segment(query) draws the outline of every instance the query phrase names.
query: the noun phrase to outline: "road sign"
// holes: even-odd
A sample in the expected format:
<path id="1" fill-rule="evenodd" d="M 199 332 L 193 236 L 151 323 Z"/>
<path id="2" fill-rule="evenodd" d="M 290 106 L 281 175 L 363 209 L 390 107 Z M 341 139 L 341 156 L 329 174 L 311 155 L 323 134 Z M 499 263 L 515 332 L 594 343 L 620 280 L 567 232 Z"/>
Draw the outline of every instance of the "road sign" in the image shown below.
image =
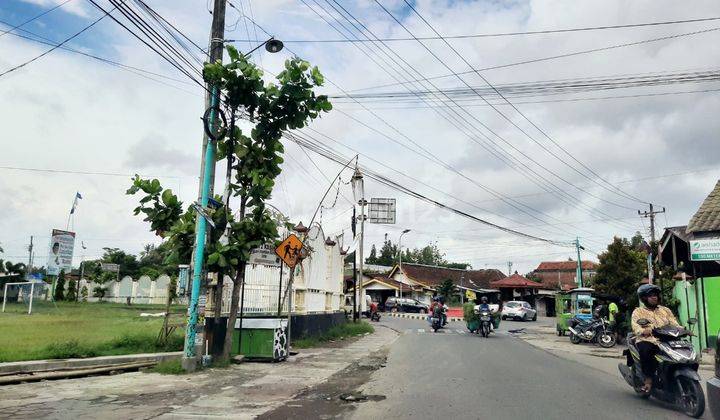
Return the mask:
<path id="1" fill-rule="evenodd" d="M 470 300 L 475 300 L 476 298 L 476 294 L 475 292 L 470 290 L 466 290 L 465 295 L 466 298 Z"/>
<path id="2" fill-rule="evenodd" d="M 275 249 L 275 253 L 283 260 L 288 267 L 293 268 L 295 267 L 297 263 L 303 247 L 303 244 L 297 236 L 293 234 L 291 234 Z"/>
<path id="3" fill-rule="evenodd" d="M 690 240 L 690 252 L 692 261 L 720 261 L 720 238 L 716 238 L 712 239 L 706 239 Z"/>
<path id="4" fill-rule="evenodd" d="M 369 209 L 368 222 L 375 224 L 396 224 L 396 199 L 392 198 L 371 198 L 369 205 Z"/>

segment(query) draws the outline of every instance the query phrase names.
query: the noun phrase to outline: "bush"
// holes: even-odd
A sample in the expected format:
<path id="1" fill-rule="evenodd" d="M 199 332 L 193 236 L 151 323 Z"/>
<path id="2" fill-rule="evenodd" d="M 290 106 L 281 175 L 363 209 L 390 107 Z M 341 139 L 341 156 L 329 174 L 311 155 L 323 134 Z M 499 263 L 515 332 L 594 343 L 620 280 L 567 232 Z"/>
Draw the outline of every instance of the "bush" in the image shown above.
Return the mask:
<path id="1" fill-rule="evenodd" d="M 82 302 L 87 302 L 88 294 L 88 290 L 87 286 L 84 285 L 81 289 L 80 294 Z"/>
<path id="2" fill-rule="evenodd" d="M 478 321 L 478 316 L 479 315 L 474 312 L 474 308 L 475 304 L 471 302 L 470 302 L 463 304 L 463 317 L 466 322 L 469 322 Z"/>
<path id="3" fill-rule="evenodd" d="M 305 337 L 297 340 L 291 343 L 293 348 L 308 348 L 317 346 L 324 342 L 340 340 L 350 337 L 361 335 L 374 332 L 374 328 L 368 323 L 363 321 L 358 323 L 348 322 L 332 327 L 322 334 L 314 337 Z"/>
<path id="4" fill-rule="evenodd" d="M 81 345 L 77 340 L 68 340 L 70 341 L 53 343 L 45 347 L 42 352 L 44 358 L 53 359 L 81 358 L 92 357 L 99 355 L 97 349 L 85 345 Z"/>
<path id="5" fill-rule="evenodd" d="M 64 271 L 60 271 L 58 278 L 57 278 L 53 297 L 55 301 L 63 301 L 65 297 L 64 298 L 65 279 L 65 275 Z"/>
<path id="6" fill-rule="evenodd" d="M 96 286 L 93 290 L 93 295 L 94 297 L 98 297 L 101 302 L 107 292 L 107 288 L 103 286 Z"/>
<path id="7" fill-rule="evenodd" d="M 70 279 L 68 283 L 68 288 L 66 298 L 69 301 L 76 301 L 77 299 L 76 290 L 77 284 L 75 280 L 74 279 Z"/>
<path id="8" fill-rule="evenodd" d="M 161 362 L 157 364 L 148 371 L 163 374 L 169 374 L 176 375 L 186 373 L 182 367 L 180 359 L 174 359 Z"/>

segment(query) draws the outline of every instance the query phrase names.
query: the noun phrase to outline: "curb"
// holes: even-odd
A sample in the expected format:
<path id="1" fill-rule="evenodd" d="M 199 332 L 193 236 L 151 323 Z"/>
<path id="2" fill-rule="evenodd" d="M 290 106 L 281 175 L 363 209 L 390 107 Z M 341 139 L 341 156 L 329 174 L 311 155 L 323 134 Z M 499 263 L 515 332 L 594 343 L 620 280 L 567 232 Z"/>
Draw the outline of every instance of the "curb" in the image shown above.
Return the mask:
<path id="1" fill-rule="evenodd" d="M 147 363 L 154 364 L 162 361 L 178 359 L 182 356 L 183 352 L 168 352 L 164 353 L 151 353 L 115 356 L 106 356 L 78 359 L 68 359 L 40 360 L 0 363 L 0 376 L 19 374 L 24 373 L 25 374 L 54 371 L 108 367 L 118 365 L 125 365 L 133 363 Z"/>
<path id="2" fill-rule="evenodd" d="M 385 316 L 392 317 L 410 319 L 422 320 L 426 320 L 428 315 L 426 314 L 404 313 L 396 313 L 390 312 L 388 313 L 384 313 Z M 459 322 L 464 321 L 463 317 L 448 317 L 448 322 Z"/>

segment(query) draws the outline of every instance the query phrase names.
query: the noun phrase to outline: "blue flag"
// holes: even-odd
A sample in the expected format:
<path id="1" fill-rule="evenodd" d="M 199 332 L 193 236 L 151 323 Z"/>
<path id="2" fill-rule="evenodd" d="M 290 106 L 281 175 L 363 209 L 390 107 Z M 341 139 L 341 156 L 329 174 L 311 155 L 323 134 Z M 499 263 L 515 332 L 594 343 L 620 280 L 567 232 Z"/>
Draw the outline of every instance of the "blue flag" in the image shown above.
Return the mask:
<path id="1" fill-rule="evenodd" d="M 78 203 L 78 200 L 83 198 L 79 192 L 76 192 L 76 195 L 74 199 L 73 204 L 71 209 L 70 214 L 74 214 L 76 208 Z"/>

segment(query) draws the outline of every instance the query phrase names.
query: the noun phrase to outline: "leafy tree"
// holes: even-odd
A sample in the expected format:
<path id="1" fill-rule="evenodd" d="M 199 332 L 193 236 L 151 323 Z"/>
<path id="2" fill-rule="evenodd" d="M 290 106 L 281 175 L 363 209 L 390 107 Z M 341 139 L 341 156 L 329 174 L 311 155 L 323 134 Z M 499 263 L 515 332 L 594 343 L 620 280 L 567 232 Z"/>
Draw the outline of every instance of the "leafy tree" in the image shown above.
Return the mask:
<path id="1" fill-rule="evenodd" d="M 462 269 L 461 270 L 473 269 L 472 268 L 471 264 L 467 263 L 466 263 L 447 262 L 447 263 L 441 265 L 448 268 Z"/>
<path id="2" fill-rule="evenodd" d="M 68 282 L 68 288 L 66 296 L 65 295 L 66 300 L 71 301 L 77 301 L 77 295 L 76 293 L 77 283 L 74 278 L 70 278 Z"/>
<path id="3" fill-rule="evenodd" d="M 437 289 L 438 294 L 443 297 L 445 301 L 449 301 L 450 297 L 454 294 L 455 286 L 451 279 L 445 279 L 440 285 Z"/>
<path id="4" fill-rule="evenodd" d="M 65 300 L 64 290 L 65 286 L 65 274 L 64 270 L 61 270 L 58 277 L 56 281 L 55 289 L 53 297 L 55 301 L 61 301 Z"/>
<path id="5" fill-rule="evenodd" d="M 13 263 L 9 261 L 5 261 L 4 268 L 4 272 L 8 274 L 16 274 L 20 277 L 24 277 L 26 270 L 26 265 L 23 263 Z"/>
<path id="6" fill-rule="evenodd" d="M 368 264 L 378 264 L 377 251 L 375 246 L 373 243 L 369 256 L 366 258 L 365 263 Z"/>
<path id="7" fill-rule="evenodd" d="M 101 303 L 107 292 L 107 287 L 106 287 L 102 285 L 99 285 L 93 288 L 93 296 L 98 298 Z"/>
<path id="8" fill-rule="evenodd" d="M 118 264 L 120 267 L 119 277 L 123 277 L 128 275 L 134 278 L 137 278 L 140 266 L 136 256 L 128 253 L 118 248 L 112 248 L 106 247 L 102 249 L 105 250 L 100 262 Z"/>
<path id="9" fill-rule="evenodd" d="M 313 90 L 323 84 L 323 76 L 316 67 L 312 68 L 308 62 L 295 58 L 285 61 L 285 68 L 277 77 L 279 84 L 264 84 L 260 70 L 232 46 L 227 46 L 230 61 L 227 65 L 220 62 L 204 64 L 203 75 L 205 81 L 223 91 L 223 104 L 230 112 L 230 127 L 220 131 L 217 142 L 217 159 L 228 159 L 228 192 L 240 199 L 237 216 L 228 208 L 229 198 L 220 201 L 225 205 L 211 213 L 216 228 L 211 230 L 207 243 L 205 263 L 208 271 L 216 273 L 221 280 L 226 273 L 234 279 L 228 325 L 234 325 L 237 315 L 240 288 L 251 249 L 277 239 L 277 224 L 265 207 L 265 201 L 269 199 L 275 183 L 274 179 L 280 174 L 284 148 L 280 140 L 287 131 L 301 128 L 324 112 L 333 108 L 325 95 L 316 96 Z M 189 259 L 194 237 L 195 212 L 188 211 L 183 214 L 177 210 L 180 201 L 170 199 L 171 192 L 166 194 L 158 182 L 142 180 L 137 176 L 127 194 L 134 194 L 141 191 L 145 194 L 135 214 L 144 214 L 155 232 L 162 236 L 167 236 L 176 257 Z M 247 134 L 234 124 L 240 108 L 254 127 Z M 227 360 L 232 346 L 232 334 L 226 334 L 221 360 Z"/>

